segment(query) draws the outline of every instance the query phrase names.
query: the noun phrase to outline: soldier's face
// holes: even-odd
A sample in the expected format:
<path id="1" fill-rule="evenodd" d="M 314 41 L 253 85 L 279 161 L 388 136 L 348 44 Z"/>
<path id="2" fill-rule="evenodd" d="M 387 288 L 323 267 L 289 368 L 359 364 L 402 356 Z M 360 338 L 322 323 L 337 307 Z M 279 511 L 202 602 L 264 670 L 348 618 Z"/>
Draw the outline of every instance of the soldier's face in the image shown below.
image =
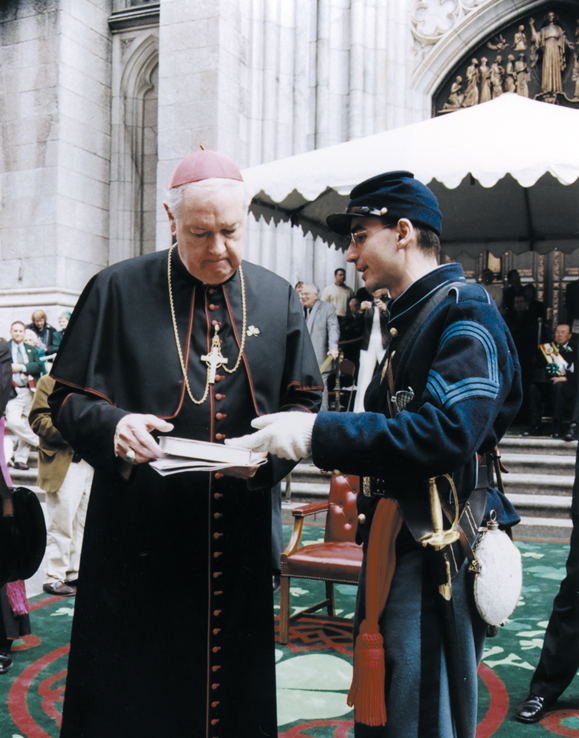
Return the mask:
<path id="1" fill-rule="evenodd" d="M 241 199 L 227 190 L 204 191 L 186 190 L 183 195 L 179 217 L 175 218 L 167 207 L 172 233 L 176 236 L 179 254 L 188 271 L 204 283 L 214 285 L 223 283 L 233 275 L 241 263 L 243 250 L 246 221 L 246 210 Z"/>
<path id="2" fill-rule="evenodd" d="M 379 218 L 375 217 L 352 219 L 351 230 L 357 237 L 351 241 L 346 254 L 346 261 L 355 263 L 356 267 L 365 283 L 366 288 L 371 292 L 381 288 L 389 288 L 392 294 L 392 288 L 396 282 L 396 276 L 399 270 L 397 249 L 396 247 L 397 233 L 395 229 L 385 228 Z"/>

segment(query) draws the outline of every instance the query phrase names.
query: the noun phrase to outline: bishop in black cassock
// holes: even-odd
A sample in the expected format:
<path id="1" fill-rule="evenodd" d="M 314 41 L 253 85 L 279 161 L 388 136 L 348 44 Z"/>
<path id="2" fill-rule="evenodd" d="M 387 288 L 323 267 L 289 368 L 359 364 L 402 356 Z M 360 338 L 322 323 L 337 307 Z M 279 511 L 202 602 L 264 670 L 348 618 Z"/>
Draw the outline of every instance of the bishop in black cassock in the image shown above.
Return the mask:
<path id="1" fill-rule="evenodd" d="M 177 247 L 122 262 L 100 272 L 86 287 L 71 318 L 52 372 L 58 384 L 50 400 L 55 424 L 76 451 L 96 469 L 88 512 L 72 635 L 61 738 L 155 737 L 163 735 L 202 737 L 276 736 L 273 600 L 271 582 L 271 489 L 295 464 L 271 456 L 265 466 L 226 473 L 183 473 L 162 477 L 144 462 L 161 455 L 155 440 L 159 434 L 217 442 L 249 432 L 254 417 L 277 411 L 317 412 L 321 401 L 321 380 L 297 295 L 286 281 L 263 268 L 241 261 L 246 210 L 239 195 L 239 169 L 217 152 L 201 151 L 186 158 L 174 172 L 167 209 Z M 209 355 L 217 327 L 224 364 L 217 368 L 214 384 L 202 357 Z"/>

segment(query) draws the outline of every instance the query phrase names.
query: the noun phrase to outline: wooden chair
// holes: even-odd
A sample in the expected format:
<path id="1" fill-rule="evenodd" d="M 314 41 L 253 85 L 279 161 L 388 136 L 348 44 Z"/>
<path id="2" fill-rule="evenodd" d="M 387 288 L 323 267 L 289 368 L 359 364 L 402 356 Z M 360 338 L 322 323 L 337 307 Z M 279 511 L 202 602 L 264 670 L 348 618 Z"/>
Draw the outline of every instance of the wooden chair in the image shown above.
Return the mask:
<path id="1" fill-rule="evenodd" d="M 356 498 L 359 488 L 359 476 L 333 475 L 331 480 L 328 500 L 312 503 L 293 510 L 294 525 L 290 541 L 281 555 L 280 624 L 280 642 L 286 645 L 289 639 L 289 623 L 307 614 L 316 617 L 311 614 L 326 606 L 328 614 L 324 619 L 339 622 L 352 622 L 335 616 L 334 583 L 357 584 L 362 561 L 362 547 L 355 543 L 357 523 Z M 290 616 L 290 582 L 292 577 L 325 581 L 326 599 L 301 610 Z M 304 521 L 307 516 L 327 511 L 324 542 L 300 546 Z"/>

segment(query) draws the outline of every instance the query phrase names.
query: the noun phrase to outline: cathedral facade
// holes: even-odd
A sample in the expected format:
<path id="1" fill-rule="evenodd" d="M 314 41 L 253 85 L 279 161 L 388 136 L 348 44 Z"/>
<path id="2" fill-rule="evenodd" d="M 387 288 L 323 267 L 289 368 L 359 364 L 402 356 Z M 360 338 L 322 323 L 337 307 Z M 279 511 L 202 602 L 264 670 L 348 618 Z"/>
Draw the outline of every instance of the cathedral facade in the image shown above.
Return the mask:
<path id="1" fill-rule="evenodd" d="M 533 0 L 181 0 L 6 0 L 0 6 L 1 131 L 0 190 L 0 335 L 6 337 L 13 318 L 27 320 L 35 307 L 46 308 L 51 323 L 63 309 L 71 309 L 88 278 L 110 263 L 169 246 L 170 235 L 163 206 L 165 189 L 176 162 L 200 145 L 224 151 L 245 168 L 416 122 L 434 115 L 450 115 L 460 107 L 483 103 L 486 96 L 511 91 L 555 104 L 574 106 L 579 97 L 578 26 L 575 0 L 548 2 Z M 245 256 L 292 281 L 315 281 L 321 287 L 332 282 L 334 268 L 345 265 L 342 252 L 287 225 L 273 226 L 251 220 Z M 469 277 L 476 279 L 488 264 L 502 280 L 510 268 L 519 268 L 524 280 L 533 281 L 550 306 L 559 310 L 559 296 L 566 282 L 579 276 L 579 257 L 554 252 L 550 254 L 465 254 L 461 260 Z M 347 283 L 358 288 L 357 276 L 348 265 Z"/>

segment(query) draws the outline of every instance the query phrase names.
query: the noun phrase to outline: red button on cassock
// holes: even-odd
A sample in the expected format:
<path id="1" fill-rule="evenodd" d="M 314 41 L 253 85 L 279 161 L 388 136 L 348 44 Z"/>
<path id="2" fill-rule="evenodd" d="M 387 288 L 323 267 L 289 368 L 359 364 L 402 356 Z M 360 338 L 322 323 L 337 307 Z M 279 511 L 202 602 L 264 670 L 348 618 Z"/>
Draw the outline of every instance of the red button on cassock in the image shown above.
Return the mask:
<path id="1" fill-rule="evenodd" d="M 219 683 L 215 683 L 211 685 L 212 689 L 215 690 L 220 687 L 220 685 Z"/>
<path id="2" fill-rule="evenodd" d="M 222 513 L 216 512 L 215 512 L 213 516 L 216 519 L 218 519 L 222 517 Z"/>
<path id="3" fill-rule="evenodd" d="M 216 419 L 220 420 L 225 418 L 228 416 L 224 413 L 219 412 L 215 415 Z"/>
<path id="4" fill-rule="evenodd" d="M 226 434 L 221 433 L 217 433 L 215 436 L 216 440 L 222 440 L 226 438 Z"/>
<path id="5" fill-rule="evenodd" d="M 218 393 L 215 395 L 215 399 L 219 401 L 220 401 L 226 398 L 226 395 Z"/>
<path id="6" fill-rule="evenodd" d="M 213 311 L 219 309 L 219 306 L 214 304 L 210 304 L 209 307 L 209 309 Z"/>

